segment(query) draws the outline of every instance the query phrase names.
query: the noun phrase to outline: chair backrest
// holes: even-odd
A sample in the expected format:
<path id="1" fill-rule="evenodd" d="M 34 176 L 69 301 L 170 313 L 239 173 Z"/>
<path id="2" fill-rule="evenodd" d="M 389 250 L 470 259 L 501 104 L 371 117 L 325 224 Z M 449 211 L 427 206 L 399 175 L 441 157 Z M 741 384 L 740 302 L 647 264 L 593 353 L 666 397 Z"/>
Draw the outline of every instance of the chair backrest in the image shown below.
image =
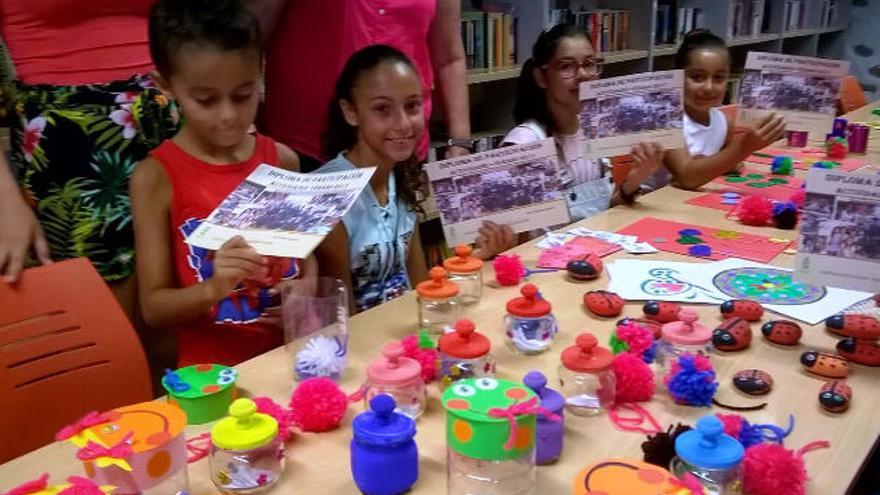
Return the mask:
<path id="1" fill-rule="evenodd" d="M 720 107 L 720 109 L 730 120 L 730 121 L 735 123 L 737 119 L 738 110 L 739 106 L 738 104 L 729 104 Z"/>
<path id="2" fill-rule="evenodd" d="M 0 463 L 52 442 L 55 434 L 60 428 L 77 420 L 89 411 L 105 411 L 119 406 L 151 400 L 151 386 L 146 358 L 134 330 L 106 284 L 87 259 L 74 259 L 24 271 L 18 283 L 11 285 L 0 282 Z"/>
<path id="3" fill-rule="evenodd" d="M 840 96 L 838 102 L 838 116 L 858 109 L 868 104 L 864 91 L 859 82 L 853 75 L 845 75 L 842 81 Z"/>

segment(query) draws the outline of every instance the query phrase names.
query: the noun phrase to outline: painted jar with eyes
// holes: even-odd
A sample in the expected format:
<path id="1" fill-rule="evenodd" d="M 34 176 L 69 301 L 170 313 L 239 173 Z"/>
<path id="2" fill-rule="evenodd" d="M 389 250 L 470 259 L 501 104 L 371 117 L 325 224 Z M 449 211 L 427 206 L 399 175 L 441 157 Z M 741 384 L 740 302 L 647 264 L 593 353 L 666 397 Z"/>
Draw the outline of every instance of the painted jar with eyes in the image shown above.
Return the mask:
<path id="1" fill-rule="evenodd" d="M 414 437 L 416 433 L 415 422 L 410 418 L 394 411 L 397 405 L 391 395 L 381 394 L 370 399 L 370 411 L 359 414 L 352 423 L 353 437 L 350 445 L 351 455 L 351 470 L 355 483 L 364 495 L 397 495 L 407 492 L 418 479 L 418 452 Z"/>
<path id="2" fill-rule="evenodd" d="M 698 322 L 699 317 L 694 310 L 685 308 L 680 310 L 677 317 L 680 320 L 664 324 L 661 330 L 661 337 L 658 343 L 655 364 L 659 370 L 665 369 L 668 363 L 686 353 L 703 355 L 708 357 L 712 350 L 712 330 Z"/>
<path id="3" fill-rule="evenodd" d="M 468 378 L 493 377 L 495 373 L 495 362 L 490 353 L 491 343 L 485 335 L 475 331 L 475 325 L 471 320 L 461 319 L 456 322 L 454 331 L 441 336 L 438 343 L 438 376 L 442 387 L 445 388 L 456 381 Z"/>
<path id="4" fill-rule="evenodd" d="M 531 495 L 535 493 L 535 458 L 536 414 L 550 413 L 541 407 L 534 392 L 523 384 L 499 379 L 485 377 L 461 380 L 446 389 L 441 400 L 447 412 L 447 495 L 489 494 Z"/>
<path id="5" fill-rule="evenodd" d="M 385 345 L 382 350 L 382 355 L 373 361 L 367 368 L 367 380 L 364 386 L 364 394 L 365 406 L 369 407 L 373 398 L 381 394 L 387 394 L 394 398 L 397 407 L 397 411 L 411 418 L 415 419 L 423 413 L 427 402 L 427 397 L 425 383 L 421 374 L 422 369 L 420 363 L 414 359 L 404 356 L 405 352 L 401 343 L 393 342 Z"/>
<path id="6" fill-rule="evenodd" d="M 561 354 L 561 364 L 558 371 L 561 390 L 565 398 L 566 408 L 575 415 L 582 416 L 589 416 L 596 415 L 609 408 L 613 405 L 615 397 L 616 378 L 612 369 L 613 356 L 610 350 L 600 347 L 596 338 L 592 334 L 584 332 L 577 336 L 575 345 L 566 348 Z"/>
<path id="7" fill-rule="evenodd" d="M 698 420 L 694 429 L 678 435 L 675 441 L 675 457 L 671 460 L 670 470 L 676 477 L 681 478 L 687 473 L 693 474 L 703 486 L 707 495 L 738 495 L 742 494 L 741 466 L 745 453 L 743 445 L 736 439 L 724 433 L 723 423 L 714 415 L 707 415 Z"/>
<path id="8" fill-rule="evenodd" d="M 419 325 L 433 335 L 442 335 L 452 329 L 453 324 L 458 320 L 461 310 L 459 295 L 460 290 L 457 284 L 448 280 L 446 271 L 440 267 L 434 267 L 429 272 L 429 280 L 419 283 L 416 288 L 419 311 Z"/>
<path id="9" fill-rule="evenodd" d="M 459 286 L 460 292 L 459 297 L 463 305 L 470 305 L 479 302 L 482 294 L 483 284 L 482 270 L 483 262 L 478 258 L 471 256 L 472 250 L 470 246 L 462 244 L 455 247 L 455 256 L 446 259 L 443 264 L 449 275 L 449 280 L 455 283 Z"/>
<path id="10" fill-rule="evenodd" d="M 219 421 L 212 429 L 210 463 L 212 481 L 222 494 L 250 494 L 263 492 L 271 488 L 281 476 L 284 468 L 284 445 L 278 434 L 278 423 L 272 416 L 257 412 L 256 404 L 251 399 L 238 399 L 229 406 L 229 416 Z"/>
<path id="11" fill-rule="evenodd" d="M 186 413 L 188 424 L 195 425 L 207 423 L 216 420 L 225 416 L 229 406 L 237 395 L 236 383 L 237 377 L 237 371 L 233 368 L 217 364 L 199 364 L 185 367 L 172 372 L 168 370 L 162 380 L 162 384 L 168 394 L 168 401 L 177 404 Z"/>
<path id="12" fill-rule="evenodd" d="M 528 283 L 521 288 L 522 296 L 510 300 L 507 304 L 507 315 L 505 319 L 506 332 L 508 344 L 518 353 L 527 354 L 538 354 L 548 350 L 558 330 L 556 320 L 552 313 L 552 305 L 542 297 L 538 289 L 535 285 Z"/>

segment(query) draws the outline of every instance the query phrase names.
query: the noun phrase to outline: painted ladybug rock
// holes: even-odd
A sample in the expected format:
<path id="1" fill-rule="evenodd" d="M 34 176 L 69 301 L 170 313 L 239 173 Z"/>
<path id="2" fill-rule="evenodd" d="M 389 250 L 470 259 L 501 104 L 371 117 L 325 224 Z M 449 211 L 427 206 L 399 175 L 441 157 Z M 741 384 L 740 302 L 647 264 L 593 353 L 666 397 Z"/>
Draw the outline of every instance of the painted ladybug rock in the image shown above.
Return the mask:
<path id="1" fill-rule="evenodd" d="M 852 362 L 868 366 L 876 367 L 880 367 L 880 345 L 872 341 L 866 340 L 860 340 L 849 337 L 838 342 L 836 347 L 841 356 Z"/>
<path id="2" fill-rule="evenodd" d="M 712 339 L 713 346 L 718 350 L 727 351 L 738 351 L 744 349 L 749 346 L 752 338 L 752 331 L 749 323 L 745 319 L 739 318 L 730 318 L 713 330 Z"/>
<path id="3" fill-rule="evenodd" d="M 681 309 L 681 306 L 672 302 L 660 301 L 648 301 L 643 306 L 643 311 L 646 319 L 656 321 L 662 323 L 668 323 L 678 321 L 678 314 Z"/>
<path id="4" fill-rule="evenodd" d="M 594 290 L 586 293 L 583 297 L 585 305 L 589 311 L 598 316 L 605 317 L 612 317 L 620 315 L 623 309 L 625 302 L 620 296 L 613 292 L 602 290 Z"/>
<path id="5" fill-rule="evenodd" d="M 821 387 L 818 399 L 821 406 L 829 412 L 838 413 L 843 412 L 848 408 L 852 398 L 852 392 L 851 388 L 845 381 L 835 380 L 826 383 Z"/>
<path id="6" fill-rule="evenodd" d="M 817 375 L 829 378 L 847 378 L 849 371 L 849 364 L 843 357 L 831 354 L 814 351 L 805 351 L 800 358 L 801 363 L 807 371 Z"/>
<path id="7" fill-rule="evenodd" d="M 833 333 L 847 337 L 852 337 L 858 339 L 870 339 L 875 340 L 880 338 L 880 320 L 870 315 L 856 314 L 837 314 L 826 319 L 826 328 Z"/>
<path id="8" fill-rule="evenodd" d="M 626 317 L 618 321 L 616 324 L 618 326 L 627 325 L 625 324 L 633 323 L 649 329 L 652 331 L 654 339 L 660 339 L 662 332 L 662 325 L 658 322 L 650 320 Z"/>
<path id="9" fill-rule="evenodd" d="M 763 395 L 769 393 L 773 385 L 773 379 L 769 374 L 763 371 L 755 369 L 749 369 L 736 372 L 733 377 L 733 384 L 735 388 L 749 395 Z"/>
<path id="10" fill-rule="evenodd" d="M 787 320 L 773 320 L 764 324 L 761 329 L 763 335 L 771 342 L 776 344 L 790 346 L 797 345 L 802 335 L 802 329 L 797 323 Z"/>
<path id="11" fill-rule="evenodd" d="M 572 279 L 582 281 L 593 280 L 599 277 L 603 270 L 603 264 L 601 258 L 592 254 L 584 258 L 575 260 L 568 261 L 566 268 L 569 275 Z"/>
<path id="12" fill-rule="evenodd" d="M 763 306 L 756 302 L 748 300 L 731 300 L 724 302 L 720 307 L 721 316 L 726 319 L 731 318 L 741 318 L 749 322 L 755 322 L 760 320 L 764 313 Z"/>

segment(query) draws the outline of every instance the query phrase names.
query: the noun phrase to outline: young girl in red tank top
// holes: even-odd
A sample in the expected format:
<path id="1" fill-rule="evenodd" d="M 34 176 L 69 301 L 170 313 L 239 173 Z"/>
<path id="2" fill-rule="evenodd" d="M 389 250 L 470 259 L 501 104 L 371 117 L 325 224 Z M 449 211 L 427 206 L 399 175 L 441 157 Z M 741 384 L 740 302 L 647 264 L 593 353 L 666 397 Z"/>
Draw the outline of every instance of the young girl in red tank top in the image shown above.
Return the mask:
<path id="1" fill-rule="evenodd" d="M 317 274 L 313 261 L 261 257 L 242 237 L 231 238 L 216 253 L 188 245 L 183 240 L 262 162 L 290 170 L 298 170 L 298 158 L 290 149 L 263 136 L 247 133 L 255 118 L 259 97 L 260 59 L 260 34 L 257 22 L 238 0 L 160 0 L 152 9 L 149 22 L 150 48 L 162 89 L 179 104 L 185 124 L 174 138 L 166 141 L 138 165 L 131 178 L 131 194 L 136 244 L 137 268 L 141 307 L 147 323 L 155 327 L 175 327 L 179 340 L 179 364 L 211 363 L 236 364 L 284 343 L 276 308 L 270 308 L 282 280 Z"/>

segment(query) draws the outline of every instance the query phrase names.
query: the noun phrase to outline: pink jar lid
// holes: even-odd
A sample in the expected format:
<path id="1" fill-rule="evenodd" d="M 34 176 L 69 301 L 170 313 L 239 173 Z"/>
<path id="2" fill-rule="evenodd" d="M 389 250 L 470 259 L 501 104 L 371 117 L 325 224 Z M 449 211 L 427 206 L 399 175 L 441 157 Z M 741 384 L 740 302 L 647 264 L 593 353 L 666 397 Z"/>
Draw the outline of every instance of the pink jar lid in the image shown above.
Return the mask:
<path id="1" fill-rule="evenodd" d="M 711 339 L 712 331 L 707 327 L 696 322 L 699 318 L 696 312 L 692 309 L 684 308 L 678 312 L 679 321 L 671 322 L 663 325 L 661 332 L 663 340 L 670 343 L 688 345 L 708 343 Z"/>
<path id="2" fill-rule="evenodd" d="M 371 382 L 380 384 L 395 385 L 403 384 L 421 376 L 421 366 L 419 362 L 414 359 L 404 356 L 405 352 L 403 346 L 399 343 L 393 342 L 385 345 L 382 350 L 382 355 L 373 361 L 369 366 L 367 370 L 367 377 Z"/>

